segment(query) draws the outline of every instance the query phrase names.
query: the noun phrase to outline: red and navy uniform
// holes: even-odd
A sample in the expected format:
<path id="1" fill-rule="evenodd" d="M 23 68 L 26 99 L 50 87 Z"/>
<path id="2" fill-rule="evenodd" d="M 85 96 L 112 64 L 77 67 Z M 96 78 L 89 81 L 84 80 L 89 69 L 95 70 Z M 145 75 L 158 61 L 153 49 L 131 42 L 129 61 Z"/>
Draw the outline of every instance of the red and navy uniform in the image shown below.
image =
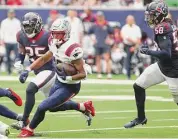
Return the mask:
<path id="1" fill-rule="evenodd" d="M 29 57 L 30 64 L 31 63 L 32 63 L 41 56 L 45 54 L 49 49 L 48 44 L 48 39 L 50 35 L 50 33 L 46 31 L 42 30 L 41 30 L 39 34 L 38 34 L 33 38 L 28 38 L 24 32 L 22 31 L 20 31 L 17 35 L 17 40 L 20 44 L 22 46 L 25 48 L 26 53 Z M 34 70 L 35 74 L 37 74 L 42 71 L 45 70 L 52 70 L 54 69 L 53 60 L 51 60 L 48 62 L 40 68 L 36 70 Z"/>
<path id="2" fill-rule="evenodd" d="M 166 58 L 162 57 L 158 58 L 158 64 L 163 74 L 169 77 L 174 78 L 178 78 L 178 46 L 177 35 L 177 31 L 176 27 L 172 22 L 170 19 L 165 19 L 165 21 L 157 25 L 154 32 L 155 34 L 155 42 L 157 43 L 160 50 L 164 50 L 165 52 L 169 53 L 170 57 L 171 58 Z M 158 45 L 164 41 L 164 40 L 169 41 L 170 41 L 169 45 L 163 46 L 166 48 L 159 47 L 164 45 Z"/>

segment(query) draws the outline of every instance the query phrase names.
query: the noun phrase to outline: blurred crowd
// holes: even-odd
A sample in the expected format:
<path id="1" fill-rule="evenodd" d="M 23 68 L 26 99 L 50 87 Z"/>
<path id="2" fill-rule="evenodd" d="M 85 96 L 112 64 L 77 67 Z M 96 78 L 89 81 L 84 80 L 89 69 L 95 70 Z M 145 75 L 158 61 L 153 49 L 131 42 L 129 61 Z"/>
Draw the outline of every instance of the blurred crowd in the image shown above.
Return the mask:
<path id="1" fill-rule="evenodd" d="M 70 21 L 72 28 L 71 33 L 71 37 L 81 44 L 83 48 L 84 52 L 84 57 L 87 63 L 91 65 L 94 73 L 96 71 L 98 78 L 102 78 L 103 73 L 107 74 L 107 78 L 112 78 L 112 74 L 126 74 L 128 79 L 132 77 L 129 75 L 134 74 L 138 75 L 152 62 L 155 60 L 147 56 L 143 55 L 138 52 L 140 46 L 143 42 L 148 44 L 154 48 L 154 45 L 151 39 L 147 36 L 146 32 L 144 32 L 136 25 L 135 21 L 134 16 L 128 15 L 125 22 L 125 25 L 121 27 L 119 22 L 111 22 L 107 21 L 103 12 L 99 10 L 97 13 L 93 13 L 92 10 L 87 8 L 83 10 L 84 11 L 79 13 L 75 10 L 68 10 L 67 15 L 62 15 L 59 11 L 55 10 L 51 10 L 47 19 L 47 21 L 43 21 L 45 30 L 49 30 L 51 25 L 55 19 L 60 18 L 66 18 Z M 3 63 L 7 68 L 8 74 L 12 73 L 13 66 L 13 62 L 17 54 L 17 47 L 16 34 L 20 28 L 20 22 L 15 16 L 15 10 L 9 10 L 7 15 L 8 17 L 1 22 L 0 35 L 0 65 Z M 9 28 L 9 30 L 6 29 Z"/>
<path id="2" fill-rule="evenodd" d="M 20 5 L 37 6 L 45 7 L 52 6 L 84 6 L 113 6 L 130 6 L 139 8 L 144 6 L 143 5 L 150 2 L 152 0 L 0 0 L 0 4 L 3 5 Z"/>

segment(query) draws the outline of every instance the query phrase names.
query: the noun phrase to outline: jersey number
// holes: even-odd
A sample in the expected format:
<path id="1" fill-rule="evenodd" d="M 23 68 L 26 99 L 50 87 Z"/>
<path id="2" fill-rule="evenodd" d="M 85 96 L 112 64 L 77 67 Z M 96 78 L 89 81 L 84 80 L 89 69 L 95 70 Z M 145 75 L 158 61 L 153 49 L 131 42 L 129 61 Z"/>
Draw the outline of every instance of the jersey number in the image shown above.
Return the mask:
<path id="1" fill-rule="evenodd" d="M 155 34 L 163 34 L 163 30 L 164 32 L 163 27 L 158 27 L 156 28 L 155 29 Z"/>
<path id="2" fill-rule="evenodd" d="M 37 58 L 35 57 L 39 57 L 43 55 L 44 53 L 45 47 L 25 47 L 26 50 L 28 55 L 31 57 L 30 60 L 33 61 Z"/>

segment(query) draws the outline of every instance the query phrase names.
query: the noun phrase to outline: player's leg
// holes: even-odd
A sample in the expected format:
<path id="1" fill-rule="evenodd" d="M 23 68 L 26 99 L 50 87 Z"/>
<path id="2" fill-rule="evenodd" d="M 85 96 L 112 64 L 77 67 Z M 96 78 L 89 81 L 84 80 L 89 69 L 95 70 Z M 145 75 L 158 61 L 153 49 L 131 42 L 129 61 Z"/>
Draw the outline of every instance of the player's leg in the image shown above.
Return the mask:
<path id="1" fill-rule="evenodd" d="M 142 124 L 146 124 L 147 120 L 145 114 L 145 100 L 146 96 L 145 93 L 145 89 L 147 89 L 147 88 L 160 83 L 164 81 L 165 81 L 165 79 L 159 68 L 157 63 L 151 65 L 147 68 L 146 68 L 144 72 L 138 77 L 133 86 L 135 94 L 135 97 L 137 109 L 137 118 L 130 122 L 124 125 L 125 128 L 131 128 L 137 125 Z"/>
<path id="2" fill-rule="evenodd" d="M 32 110 L 34 106 L 35 102 L 35 95 L 38 91 L 39 90 L 45 86 L 49 81 L 50 83 L 50 80 L 54 77 L 55 73 L 56 72 L 50 71 L 43 71 L 38 74 L 37 75 L 28 86 L 26 92 L 26 99 L 24 111 L 23 117 L 23 121 L 27 121 Z"/>
<path id="3" fill-rule="evenodd" d="M 0 88 L 0 97 L 6 97 L 10 98 L 13 102 L 14 100 L 14 102 L 17 106 L 21 106 L 22 104 L 22 100 L 20 96 L 11 89 L 9 88 L 6 89 Z"/>
<path id="4" fill-rule="evenodd" d="M 106 66 L 107 78 L 110 79 L 112 78 L 111 71 L 111 62 L 110 49 L 109 47 L 105 47 L 104 49 L 103 47 L 103 56 L 106 63 Z"/>
<path id="5" fill-rule="evenodd" d="M 8 72 L 8 74 L 11 74 L 11 68 L 10 70 L 11 64 L 11 58 L 10 57 L 11 53 L 10 55 L 11 49 L 11 45 L 7 43 L 5 45 L 6 50 L 6 54 L 7 60 L 6 64 Z"/>
<path id="6" fill-rule="evenodd" d="M 68 100 L 68 101 L 63 104 L 64 105 L 58 106 L 49 110 L 51 112 L 65 111 L 68 110 L 75 110 L 80 112 L 85 116 L 86 120 L 88 126 L 90 126 L 92 121 L 92 116 L 95 116 L 95 109 L 93 105 L 92 101 L 87 101 L 82 103 L 78 103 L 74 101 L 70 100 Z"/>
<path id="7" fill-rule="evenodd" d="M 98 48 L 98 46 L 95 47 L 96 57 L 96 61 L 97 73 L 97 75 L 98 73 L 97 78 L 102 78 L 102 77 L 101 70 L 102 72 L 101 67 L 101 60 L 102 58 L 101 57 L 102 53 L 101 55 L 102 51 L 101 53 L 101 48 Z"/>
<path id="8" fill-rule="evenodd" d="M 22 120 L 22 116 L 19 115 L 6 107 L 2 105 L 0 105 L 0 115 L 5 117 L 8 118 L 15 120 L 19 120 L 18 121 Z"/>
<path id="9" fill-rule="evenodd" d="M 167 83 L 171 92 L 174 102 L 178 105 L 178 78 L 174 78 L 166 77 L 165 75 L 166 81 Z"/>
<path id="10" fill-rule="evenodd" d="M 28 119 L 31 112 L 34 106 L 35 102 L 35 94 L 42 88 L 52 80 L 55 75 L 55 72 L 54 71 L 50 71 L 46 70 L 47 71 L 43 71 L 36 75 L 36 76 L 29 84 L 26 90 L 26 100 L 24 110 L 23 116 L 23 120 L 16 123 L 13 123 L 11 126 L 16 129 L 18 130 L 22 128 L 28 124 Z"/>
<path id="11" fill-rule="evenodd" d="M 17 106 L 21 106 L 22 104 L 22 100 L 19 95 L 17 95 L 14 91 L 10 89 L 6 89 L 0 88 L 0 97 L 7 97 L 11 99 Z M 6 107 L 2 105 L 0 105 L 0 115 L 11 119 L 17 120 L 21 120 L 23 118 L 20 116 L 16 113 L 12 111 Z"/>
<path id="12" fill-rule="evenodd" d="M 79 93 L 76 91 L 79 91 L 77 85 L 80 85 L 78 84 L 77 84 L 75 89 L 71 87 L 70 89 L 68 85 L 59 82 L 59 83 L 54 85 L 51 90 L 50 95 L 50 96 L 41 103 L 40 104 L 38 107 L 36 112 L 32 120 L 27 128 L 23 129 L 22 130 L 19 136 L 20 137 L 24 137 L 33 136 L 33 130 L 43 121 L 45 116 L 45 112 L 57 106 L 59 106 L 63 104 L 75 95 L 75 93 L 72 93 L 74 92 Z M 78 105 L 75 106 L 78 107 Z M 70 90 L 72 89 L 72 91 Z"/>

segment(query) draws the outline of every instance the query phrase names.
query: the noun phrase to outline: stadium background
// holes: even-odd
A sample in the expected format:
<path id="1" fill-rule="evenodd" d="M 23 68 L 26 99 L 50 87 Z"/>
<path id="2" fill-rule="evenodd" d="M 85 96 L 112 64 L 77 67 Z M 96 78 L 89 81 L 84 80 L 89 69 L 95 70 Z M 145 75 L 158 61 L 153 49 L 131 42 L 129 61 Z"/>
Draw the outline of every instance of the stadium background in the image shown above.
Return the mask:
<path id="1" fill-rule="evenodd" d="M 97 111 L 97 116 L 94 118 L 92 127 L 86 127 L 84 120 L 81 115 L 75 112 L 47 113 L 45 121 L 41 124 L 37 130 L 38 133 L 44 137 L 52 138 L 54 137 L 59 138 L 66 137 L 71 138 L 75 137 L 84 138 L 112 138 L 110 137 L 125 138 L 163 138 L 178 137 L 177 133 L 178 131 L 178 120 L 177 115 L 178 109 L 176 105 L 172 102 L 172 98 L 165 84 L 148 89 L 147 106 L 146 104 L 149 122 L 147 126 L 138 128 L 131 130 L 124 130 L 122 127 L 125 123 L 132 119 L 135 115 L 135 107 L 134 96 L 132 88 L 133 81 L 136 77 L 134 76 L 129 82 L 124 75 L 114 75 L 113 80 L 97 79 L 95 74 L 90 76 L 88 80 L 84 81 L 84 84 L 78 97 L 73 98 L 78 101 L 84 101 L 89 99 L 93 100 Z M 95 14 L 98 10 L 103 11 L 108 21 L 113 21 L 120 22 L 121 28 L 125 23 L 126 16 L 130 14 L 134 15 L 137 24 L 142 29 L 147 32 L 150 38 L 154 38 L 151 30 L 147 26 L 144 21 L 144 7 L 139 9 L 134 9 L 130 7 L 123 6 L 123 7 L 97 7 L 92 6 L 93 11 Z M 33 11 L 39 13 L 42 17 L 44 22 L 47 20 L 50 10 L 55 9 L 59 11 L 62 14 L 66 15 L 67 10 L 71 9 L 75 9 L 80 12 L 84 9 L 80 6 L 75 7 L 69 6 L 56 7 L 54 6 L 50 7 L 28 6 L 6 6 L 2 5 L 0 8 L 0 21 L 7 17 L 7 11 L 12 8 L 15 9 L 16 17 L 20 19 L 26 12 Z M 0 76 L 1 81 L 0 86 L 4 88 L 11 87 L 20 94 L 25 102 L 25 89 L 28 84 L 20 84 L 18 81 L 18 77 L 17 73 L 13 73 L 11 76 L 1 71 Z M 12 102 L 5 98 L 1 98 L 0 102 L 19 113 L 22 113 L 23 109 L 15 107 Z M 170 13 L 171 13 L 174 21 L 178 20 L 178 4 L 175 3 L 170 9 Z M 39 92 L 36 97 L 36 104 L 32 114 L 33 115 L 36 109 L 36 106 L 42 101 L 43 97 Z M 10 138 L 15 138 L 19 131 L 11 130 Z M 10 124 L 14 121 L 1 117 L 0 120 L 8 124 Z M 34 77 L 32 74 L 30 78 Z"/>

